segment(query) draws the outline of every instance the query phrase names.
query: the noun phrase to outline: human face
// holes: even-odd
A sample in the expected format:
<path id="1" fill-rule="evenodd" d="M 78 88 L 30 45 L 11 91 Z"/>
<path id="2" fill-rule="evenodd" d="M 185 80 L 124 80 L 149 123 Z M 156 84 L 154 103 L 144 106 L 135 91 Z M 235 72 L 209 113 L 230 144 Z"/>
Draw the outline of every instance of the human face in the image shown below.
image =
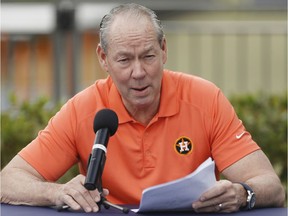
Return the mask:
<path id="1" fill-rule="evenodd" d="M 145 19 L 135 21 L 130 19 L 119 18 L 114 21 L 111 27 L 109 34 L 109 42 L 107 52 L 106 54 L 99 45 L 97 51 L 102 67 L 109 73 L 111 77 L 122 97 L 123 103 L 131 114 L 140 110 L 153 109 L 158 109 L 160 98 L 161 84 L 163 73 L 163 67 L 167 58 L 166 40 L 164 38 L 160 47 L 155 31 L 150 22 Z"/>

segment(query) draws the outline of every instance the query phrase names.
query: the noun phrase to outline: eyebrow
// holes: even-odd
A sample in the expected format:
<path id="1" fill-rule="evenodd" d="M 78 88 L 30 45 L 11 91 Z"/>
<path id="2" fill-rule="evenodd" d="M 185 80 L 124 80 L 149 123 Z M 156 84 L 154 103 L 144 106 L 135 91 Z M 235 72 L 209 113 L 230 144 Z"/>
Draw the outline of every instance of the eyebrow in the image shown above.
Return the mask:
<path id="1" fill-rule="evenodd" d="M 146 47 L 143 53 L 147 53 L 156 49 L 153 47 L 155 46 L 151 45 L 147 47 L 147 50 Z"/>
<path id="2" fill-rule="evenodd" d="M 155 50 L 154 46 L 152 45 L 148 46 L 150 47 L 145 48 L 143 52 L 140 53 L 140 55 L 142 55 L 150 52 L 151 51 Z M 127 56 L 132 55 L 131 52 L 127 51 L 118 51 L 120 52 L 116 53 L 116 56 L 123 56 L 121 55 Z"/>

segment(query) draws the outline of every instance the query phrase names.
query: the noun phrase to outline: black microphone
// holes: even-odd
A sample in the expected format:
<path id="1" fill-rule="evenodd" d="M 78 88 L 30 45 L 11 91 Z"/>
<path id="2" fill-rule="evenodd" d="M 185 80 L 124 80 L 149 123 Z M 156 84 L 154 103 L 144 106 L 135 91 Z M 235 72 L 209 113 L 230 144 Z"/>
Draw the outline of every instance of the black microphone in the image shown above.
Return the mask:
<path id="1" fill-rule="evenodd" d="M 97 188 L 100 193 L 102 192 L 102 185 L 101 180 L 104 167 L 106 159 L 107 146 L 110 136 L 113 136 L 117 130 L 118 126 L 118 119 L 117 114 L 113 111 L 109 109 L 103 109 L 96 113 L 94 120 L 93 128 L 96 135 L 94 143 L 88 164 L 88 168 L 84 186 L 88 190 L 94 190 Z"/>

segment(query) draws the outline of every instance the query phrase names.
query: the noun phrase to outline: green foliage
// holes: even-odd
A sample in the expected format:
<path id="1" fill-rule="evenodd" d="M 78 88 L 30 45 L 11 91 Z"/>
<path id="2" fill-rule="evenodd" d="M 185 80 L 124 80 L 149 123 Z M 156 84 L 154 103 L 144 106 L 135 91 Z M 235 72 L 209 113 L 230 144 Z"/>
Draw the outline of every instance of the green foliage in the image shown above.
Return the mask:
<path id="1" fill-rule="evenodd" d="M 56 105 L 49 103 L 48 99 L 43 97 L 32 103 L 28 101 L 21 102 L 17 101 L 16 95 L 10 95 L 10 103 L 11 105 L 9 109 L 1 113 L 1 168 L 3 168 L 19 151 L 33 140 L 37 135 L 40 130 L 44 129 L 48 122 L 51 117 L 60 109 L 61 105 L 60 103 Z M 59 182 L 66 182 L 78 173 L 78 168 L 76 164 L 62 177 L 59 180 Z"/>
<path id="2" fill-rule="evenodd" d="M 49 103 L 48 99 L 43 97 L 32 103 L 28 101 L 21 102 L 17 101 L 16 95 L 10 95 L 10 101 L 11 107 L 7 110 L 1 113 L 1 168 L 3 168 L 19 151 L 33 140 L 37 135 L 40 130 L 44 129 L 48 122 L 51 117 L 60 109 L 61 105 L 60 103 L 56 105 Z M 59 182 L 66 182 L 74 176 L 79 173 L 77 165 L 74 165 L 67 173 L 59 179 Z"/>
<path id="3" fill-rule="evenodd" d="M 260 94 L 236 96 L 231 97 L 230 100 L 234 107 L 239 117 L 243 122 L 246 128 L 251 134 L 253 138 L 258 144 L 262 149 L 270 160 L 274 168 L 281 179 L 282 183 L 286 185 L 287 181 L 287 93 L 280 95 L 268 95 Z"/>
<path id="4" fill-rule="evenodd" d="M 36 137 L 38 132 L 45 127 L 49 120 L 59 109 L 61 105 L 53 106 L 49 106 L 47 98 L 39 98 L 36 102 L 32 103 L 25 101 L 20 103 L 16 98 L 15 95 L 10 95 L 10 103 L 11 105 L 9 109 L 1 112 L 1 167 L 3 167 L 14 157 L 16 153 L 29 143 Z"/>

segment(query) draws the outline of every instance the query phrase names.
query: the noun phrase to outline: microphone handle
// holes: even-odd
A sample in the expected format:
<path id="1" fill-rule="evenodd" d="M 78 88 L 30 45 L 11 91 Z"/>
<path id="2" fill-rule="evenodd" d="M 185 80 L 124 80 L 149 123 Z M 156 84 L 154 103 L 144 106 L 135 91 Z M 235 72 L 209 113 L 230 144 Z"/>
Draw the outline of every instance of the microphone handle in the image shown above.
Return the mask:
<path id="1" fill-rule="evenodd" d="M 109 138 L 109 132 L 108 128 L 103 128 L 99 130 L 98 130 L 96 134 L 96 138 L 93 146 L 92 153 L 89 160 L 87 173 L 85 181 L 84 186 L 87 190 L 94 190 L 97 188 L 101 193 L 102 189 L 102 183 L 101 185 L 102 180 L 101 180 L 104 167 L 106 159 L 106 148 Z"/>
<path id="2" fill-rule="evenodd" d="M 96 188 L 99 190 L 102 190 L 101 179 L 103 168 L 102 164 L 104 164 L 106 160 L 106 157 L 104 153 L 100 151 L 103 151 L 101 150 L 97 150 L 95 154 L 96 156 L 97 157 L 93 157 L 91 156 L 88 169 L 87 175 L 85 180 L 84 187 L 88 190 L 95 190 Z M 102 191 L 98 191 L 100 192 Z"/>

